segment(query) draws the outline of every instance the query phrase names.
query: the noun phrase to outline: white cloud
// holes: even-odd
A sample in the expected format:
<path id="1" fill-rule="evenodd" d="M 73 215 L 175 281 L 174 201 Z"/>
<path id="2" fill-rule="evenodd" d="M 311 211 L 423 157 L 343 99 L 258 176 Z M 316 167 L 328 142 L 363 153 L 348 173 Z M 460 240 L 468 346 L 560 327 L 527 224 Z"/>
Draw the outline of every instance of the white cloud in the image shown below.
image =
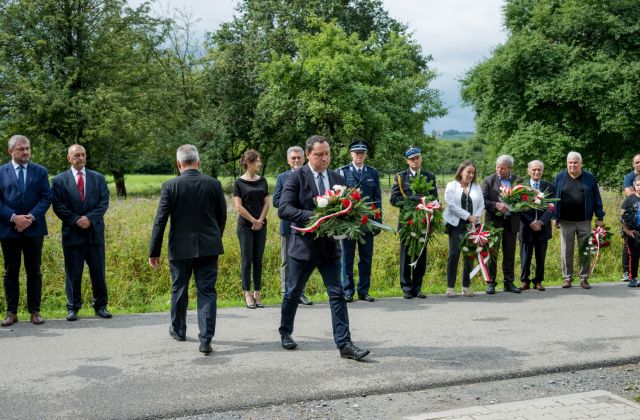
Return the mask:
<path id="1" fill-rule="evenodd" d="M 490 55 L 492 49 L 507 38 L 502 26 L 502 10 L 505 0 L 384 0 L 384 6 L 393 18 L 407 24 L 415 39 L 422 46 L 424 54 L 429 54 L 434 58 L 430 65 L 438 71 L 439 77 L 432 85 L 443 92 L 442 98 L 445 105 L 449 110 L 449 115 L 429 122 L 428 129 L 456 129 L 468 131 L 474 129 L 472 109 L 461 107 L 459 93 L 459 79 L 473 66 Z M 203 35 L 206 31 L 215 31 L 221 23 L 230 20 L 236 12 L 237 0 L 161 0 L 152 7 L 160 14 L 168 9 L 175 8 L 191 11 L 194 17 L 199 19 L 194 28 L 199 35 Z M 129 3 L 134 6 L 140 4 L 142 0 L 130 0 Z"/>

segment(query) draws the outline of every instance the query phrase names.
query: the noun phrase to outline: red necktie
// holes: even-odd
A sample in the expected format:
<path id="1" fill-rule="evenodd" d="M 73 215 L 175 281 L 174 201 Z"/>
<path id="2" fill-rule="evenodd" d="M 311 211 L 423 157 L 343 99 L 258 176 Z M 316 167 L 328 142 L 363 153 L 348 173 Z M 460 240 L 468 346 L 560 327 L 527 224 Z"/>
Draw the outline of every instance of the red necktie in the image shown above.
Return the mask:
<path id="1" fill-rule="evenodd" d="M 82 172 L 78 171 L 78 179 L 77 186 L 79 191 L 80 197 L 82 202 L 84 202 L 84 195 L 85 197 L 84 188 L 84 182 L 82 174 Z"/>

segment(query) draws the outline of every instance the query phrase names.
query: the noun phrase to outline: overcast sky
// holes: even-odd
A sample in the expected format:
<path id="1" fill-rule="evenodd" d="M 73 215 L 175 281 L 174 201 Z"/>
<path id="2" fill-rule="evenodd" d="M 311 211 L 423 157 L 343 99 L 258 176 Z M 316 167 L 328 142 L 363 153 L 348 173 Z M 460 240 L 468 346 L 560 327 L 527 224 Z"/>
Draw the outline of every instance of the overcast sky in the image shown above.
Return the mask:
<path id="1" fill-rule="evenodd" d="M 460 86 L 458 80 L 475 64 L 489 56 L 492 49 L 507 39 L 502 24 L 502 7 L 505 0 L 384 0 L 384 4 L 391 17 L 408 25 L 414 37 L 421 45 L 425 54 L 430 54 L 434 59 L 429 65 L 437 70 L 438 76 L 431 86 L 442 92 L 442 100 L 449 111 L 447 116 L 427 122 L 427 129 L 457 129 L 461 131 L 474 131 L 473 113 L 471 109 L 462 107 L 459 94 Z M 167 3 L 173 8 L 186 9 L 199 19 L 195 29 L 200 36 L 206 31 L 215 31 L 220 24 L 231 19 L 235 12 L 236 0 L 160 0 L 160 4 L 153 7 L 158 11 L 167 10 Z M 141 0 L 129 0 L 130 4 L 135 5 L 139 4 Z"/>

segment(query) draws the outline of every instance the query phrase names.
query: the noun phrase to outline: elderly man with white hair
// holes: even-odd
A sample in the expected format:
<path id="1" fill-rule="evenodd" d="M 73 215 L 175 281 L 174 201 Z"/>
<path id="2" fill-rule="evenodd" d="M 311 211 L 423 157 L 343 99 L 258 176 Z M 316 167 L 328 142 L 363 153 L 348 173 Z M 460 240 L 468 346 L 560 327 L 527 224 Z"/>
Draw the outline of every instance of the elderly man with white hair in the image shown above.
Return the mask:
<path id="1" fill-rule="evenodd" d="M 554 213 L 555 225 L 561 229 L 561 253 L 563 280 L 562 288 L 570 288 L 574 271 L 574 252 L 576 237 L 579 245 L 591 234 L 591 222 L 595 214 L 599 227 L 604 225 L 603 219 L 605 215 L 597 181 L 593 174 L 582 170 L 582 158 L 579 152 L 572 151 L 567 154 L 567 169 L 557 174 L 554 181 L 556 196 L 559 200 L 556 204 Z M 592 288 L 588 282 L 589 270 L 589 256 L 579 254 L 579 274 L 580 284 L 583 289 Z"/>
<path id="2" fill-rule="evenodd" d="M 512 156 L 502 155 L 496 159 L 496 172 L 483 180 L 482 186 L 485 208 L 485 222 L 491 223 L 494 227 L 503 228 L 501 243 L 503 259 L 502 265 L 504 292 L 521 293 L 520 289 L 514 285 L 514 277 L 515 255 L 520 219 L 519 213 L 511 213 L 506 205 L 499 200 L 501 186 L 512 187 L 517 183 L 518 177 L 512 171 L 514 160 Z M 497 262 L 498 256 L 496 251 L 491 257 L 489 264 L 489 274 L 491 281 L 487 284 L 486 294 L 495 294 L 497 275 Z"/>

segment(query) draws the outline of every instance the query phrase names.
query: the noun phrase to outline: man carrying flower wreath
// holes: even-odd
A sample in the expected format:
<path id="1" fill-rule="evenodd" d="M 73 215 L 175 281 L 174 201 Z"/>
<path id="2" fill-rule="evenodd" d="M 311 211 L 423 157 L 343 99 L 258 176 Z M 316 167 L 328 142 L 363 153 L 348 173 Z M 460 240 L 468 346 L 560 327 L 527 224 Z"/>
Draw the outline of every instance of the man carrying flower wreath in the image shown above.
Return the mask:
<path id="1" fill-rule="evenodd" d="M 428 184 L 429 181 L 432 186 L 428 194 L 436 199 L 438 198 L 438 194 L 436 186 L 436 179 L 434 175 L 421 169 L 422 162 L 421 149 L 415 147 L 411 147 L 403 153 L 409 168 L 396 174 L 390 197 L 390 202 L 393 206 L 403 208 L 407 199 L 413 201 L 417 205 L 421 202 L 422 196 L 413 192 L 410 184 L 419 172 Z M 403 291 L 403 295 L 405 299 L 411 299 L 415 297 L 422 298 L 427 298 L 421 291 L 424 276 L 426 269 L 426 241 L 423 250 L 413 265 L 405 245 L 400 240 L 400 284 Z"/>
<path id="2" fill-rule="evenodd" d="M 341 272 L 339 242 L 331 237 L 319 237 L 302 233 L 294 229 L 291 236 L 288 250 L 289 260 L 289 275 L 281 309 L 281 324 L 279 329 L 282 347 L 290 351 L 298 346 L 292 337 L 295 317 L 300 297 L 313 270 L 318 269 L 326 286 L 330 304 L 334 340 L 340 352 L 340 357 L 360 360 L 369 354 L 369 350 L 359 348 L 351 342 L 347 306 L 340 276 Z M 328 169 L 330 162 L 330 147 L 326 137 L 315 135 L 307 139 L 305 151 L 308 163 L 300 169 L 291 173 L 284 186 L 278 209 L 278 215 L 281 219 L 290 221 L 292 227 L 303 228 L 314 214 L 315 205 L 314 198 L 325 194 L 334 184 L 344 185 L 344 178 L 334 171 Z"/>
<path id="3" fill-rule="evenodd" d="M 597 181 L 593 174 L 582 170 L 582 158 L 579 152 L 572 151 L 567 154 L 567 169 L 557 174 L 554 181 L 556 196 L 560 200 L 556 203 L 554 215 L 556 226 L 561 229 L 561 255 L 563 279 L 562 288 L 570 288 L 574 269 L 574 250 L 576 238 L 581 245 L 591 233 L 591 222 L 595 214 L 597 220 L 596 224 L 600 227 L 604 227 L 603 219 L 605 215 Z M 588 279 L 590 268 L 590 255 L 579 254 L 579 272 L 580 284 L 583 289 L 591 289 Z"/>
<path id="4" fill-rule="evenodd" d="M 356 245 L 359 253 L 358 268 L 358 283 L 357 287 L 358 299 L 373 303 L 376 299 L 369 294 L 372 260 L 374 248 L 374 232 L 366 232 L 363 236 L 364 242 L 348 239 L 342 240 L 342 281 L 347 302 L 352 302 L 355 290 L 354 271 L 354 264 Z M 378 171 L 374 168 L 364 164 L 368 149 L 368 144 L 365 140 L 359 139 L 350 143 L 349 148 L 352 162 L 338 169 L 338 173 L 344 177 L 347 187 L 359 188 L 362 197 L 366 197 L 377 211 L 376 215 L 381 215 L 381 192 Z M 381 216 L 376 221 L 381 223 Z"/>
<path id="5" fill-rule="evenodd" d="M 520 219 L 519 213 L 509 211 L 508 205 L 500 201 L 501 187 L 511 188 L 516 185 L 518 177 L 512 171 L 514 161 L 512 156 L 506 155 L 500 155 L 496 161 L 495 173 L 485 178 L 482 183 L 482 188 L 486 213 L 485 214 L 485 223 L 490 223 L 495 227 L 503 229 L 501 241 L 497 244 L 502 248 L 503 261 L 502 266 L 504 292 L 521 293 L 520 289 L 514 285 L 514 278 L 515 256 Z M 497 266 L 498 252 L 491 255 L 488 269 L 491 282 L 487 283 L 486 294 L 495 294 L 497 275 Z"/>
<path id="6" fill-rule="evenodd" d="M 520 252 L 521 272 L 520 276 L 521 290 L 527 290 L 531 288 L 531 282 L 536 290 L 541 291 L 546 290 L 543 285 L 546 253 L 548 241 L 552 238 L 551 220 L 553 213 L 553 205 L 551 204 L 545 210 L 531 209 L 520 214 L 520 229 L 518 235 L 520 242 Z M 544 168 L 543 162 L 539 160 L 534 160 L 528 163 L 528 173 L 530 177 L 525 183 L 535 190 L 553 197 L 555 193 L 553 184 L 542 179 Z M 530 268 L 534 255 L 536 261 L 534 278 L 530 277 L 531 272 Z"/>

